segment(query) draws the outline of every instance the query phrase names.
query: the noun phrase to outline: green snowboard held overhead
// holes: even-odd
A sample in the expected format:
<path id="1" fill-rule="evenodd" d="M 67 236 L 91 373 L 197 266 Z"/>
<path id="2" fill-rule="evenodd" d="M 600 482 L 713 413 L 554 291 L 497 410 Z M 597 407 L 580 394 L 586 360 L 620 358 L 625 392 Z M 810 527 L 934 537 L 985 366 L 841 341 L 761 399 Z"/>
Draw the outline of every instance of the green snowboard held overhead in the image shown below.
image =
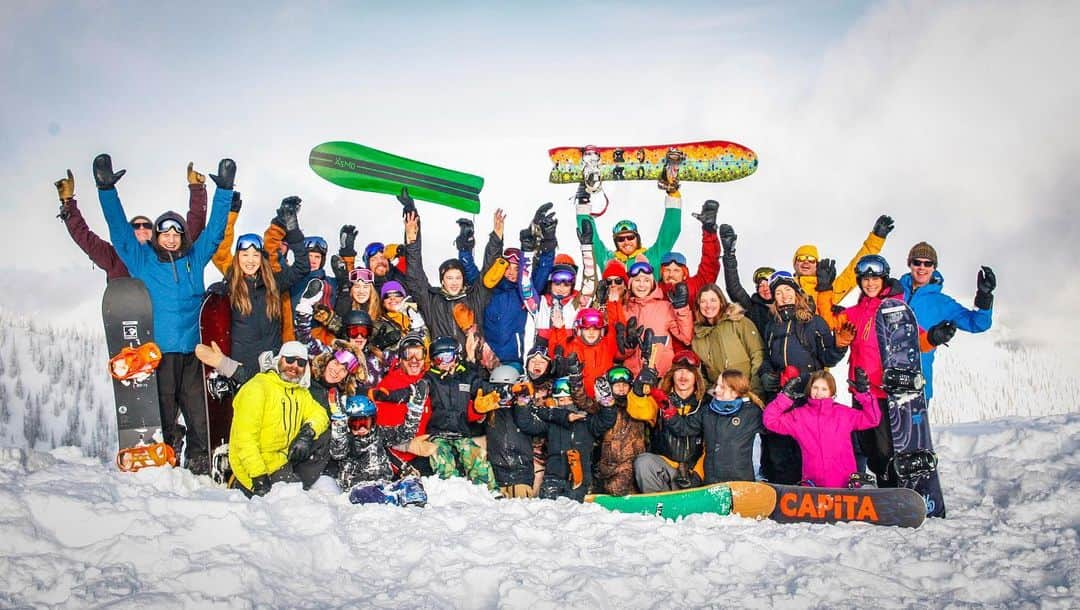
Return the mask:
<path id="1" fill-rule="evenodd" d="M 733 500 L 731 489 L 723 483 L 719 483 L 692 489 L 622 496 L 617 496 L 600 494 L 587 496 L 585 501 L 598 504 L 612 511 L 653 515 L 671 519 L 697 514 L 708 513 L 727 515 L 732 512 Z"/>
<path id="2" fill-rule="evenodd" d="M 480 208 L 479 195 L 485 180 L 478 176 L 423 163 L 358 144 L 347 142 L 326 142 L 313 148 L 309 156 L 309 165 L 316 174 L 334 184 L 349 189 L 397 195 L 405 185 L 413 198 L 451 207 L 468 213 L 477 214 Z"/>

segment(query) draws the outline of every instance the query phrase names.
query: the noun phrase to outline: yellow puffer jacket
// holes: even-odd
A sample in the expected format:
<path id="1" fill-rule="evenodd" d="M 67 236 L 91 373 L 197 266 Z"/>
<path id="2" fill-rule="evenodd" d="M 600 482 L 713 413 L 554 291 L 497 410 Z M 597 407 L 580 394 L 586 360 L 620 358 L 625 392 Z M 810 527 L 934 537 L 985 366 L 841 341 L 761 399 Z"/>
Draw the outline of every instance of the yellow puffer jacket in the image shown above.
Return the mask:
<path id="1" fill-rule="evenodd" d="M 871 254 L 879 254 L 884 246 L 885 238 L 876 236 L 871 231 L 863 243 L 861 248 L 844 269 L 838 273 L 833 285 L 833 304 L 839 304 L 847 294 L 858 286 L 855 274 L 855 266 L 862 257 Z M 812 304 L 816 302 L 816 286 L 817 280 L 815 275 L 797 276 L 797 280 Z M 811 253 L 802 251 L 805 246 L 796 251 L 795 257 L 801 254 Z M 812 253 L 816 258 L 816 247 Z"/>
<path id="2" fill-rule="evenodd" d="M 229 446 L 229 461 L 238 482 L 250 490 L 254 477 L 272 474 L 287 463 L 289 447 L 304 423 L 310 423 L 317 437 L 328 429 L 329 420 L 325 410 L 311 395 L 307 388 L 285 381 L 273 370 L 256 375 L 242 386 L 233 401 L 234 414 L 230 431 Z"/>

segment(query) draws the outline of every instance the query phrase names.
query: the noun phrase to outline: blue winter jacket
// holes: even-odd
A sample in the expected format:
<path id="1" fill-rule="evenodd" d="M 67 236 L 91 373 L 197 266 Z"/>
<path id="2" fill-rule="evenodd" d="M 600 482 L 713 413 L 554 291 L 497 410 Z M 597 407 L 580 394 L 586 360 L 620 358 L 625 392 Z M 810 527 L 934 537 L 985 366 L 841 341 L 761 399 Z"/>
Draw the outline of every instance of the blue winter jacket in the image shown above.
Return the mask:
<path id="1" fill-rule="evenodd" d="M 939 323 L 948 320 L 956 323 L 958 329 L 973 333 L 983 332 L 989 329 L 992 323 L 992 309 L 984 310 L 972 310 L 964 307 L 951 297 L 943 293 L 943 276 L 935 270 L 929 284 L 913 291 L 913 280 L 910 273 L 906 274 L 899 279 L 904 291 L 904 297 L 914 312 L 920 327 L 926 330 Z M 925 390 L 928 401 L 933 395 L 932 370 L 936 349 L 922 354 L 922 368 L 926 383 Z"/>
<path id="2" fill-rule="evenodd" d="M 188 249 L 173 254 L 161 254 L 149 244 L 140 244 L 135 237 L 115 188 L 98 192 L 103 213 L 109 229 L 110 239 L 119 256 L 132 275 L 143 282 L 149 291 L 153 308 L 154 339 L 163 353 L 192 353 L 199 339 L 199 312 L 204 291 L 204 270 L 223 238 L 233 191 L 218 188 L 214 195 L 209 220 L 205 229 Z"/>
<path id="3" fill-rule="evenodd" d="M 482 329 L 484 338 L 502 363 L 523 363 L 523 357 L 527 315 L 518 285 L 503 278 L 492 290 L 490 300 L 484 311 Z M 536 294 L 540 294 L 546 284 L 554 262 L 554 252 L 539 252 L 534 274 L 530 277 Z M 475 281 L 480 275 L 472 253 L 465 251 L 459 251 L 459 257 L 465 268 L 464 276 L 468 282 Z"/>

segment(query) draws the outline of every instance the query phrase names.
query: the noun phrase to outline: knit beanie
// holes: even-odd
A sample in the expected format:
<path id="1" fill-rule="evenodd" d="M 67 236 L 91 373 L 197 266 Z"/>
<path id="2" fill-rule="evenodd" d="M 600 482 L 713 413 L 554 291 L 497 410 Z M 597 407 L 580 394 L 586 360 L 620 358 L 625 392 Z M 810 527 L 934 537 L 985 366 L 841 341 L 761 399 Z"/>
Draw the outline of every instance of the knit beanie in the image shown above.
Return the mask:
<path id="1" fill-rule="evenodd" d="M 938 259 L 936 251 L 931 245 L 926 242 L 919 242 L 912 247 L 908 255 L 908 261 L 915 259 L 926 259 L 932 261 L 935 267 L 938 265 Z"/>

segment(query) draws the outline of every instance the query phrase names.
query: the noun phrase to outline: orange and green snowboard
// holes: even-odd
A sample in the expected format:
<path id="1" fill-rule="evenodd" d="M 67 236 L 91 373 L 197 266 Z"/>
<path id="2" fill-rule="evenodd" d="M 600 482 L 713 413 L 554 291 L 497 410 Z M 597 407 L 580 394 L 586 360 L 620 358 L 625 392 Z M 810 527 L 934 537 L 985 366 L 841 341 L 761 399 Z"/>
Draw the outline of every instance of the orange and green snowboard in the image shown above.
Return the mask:
<path id="1" fill-rule="evenodd" d="M 558 147 L 549 150 L 549 156 L 554 165 L 549 177 L 550 183 L 561 184 L 580 183 L 585 177 L 585 167 L 588 156 L 597 155 L 600 181 L 637 180 L 657 180 L 673 165 L 677 165 L 677 179 L 681 181 L 704 182 L 726 182 L 746 177 L 754 173 L 758 165 L 757 155 L 747 147 L 731 142 L 716 140 L 665 145 L 614 147 Z"/>

